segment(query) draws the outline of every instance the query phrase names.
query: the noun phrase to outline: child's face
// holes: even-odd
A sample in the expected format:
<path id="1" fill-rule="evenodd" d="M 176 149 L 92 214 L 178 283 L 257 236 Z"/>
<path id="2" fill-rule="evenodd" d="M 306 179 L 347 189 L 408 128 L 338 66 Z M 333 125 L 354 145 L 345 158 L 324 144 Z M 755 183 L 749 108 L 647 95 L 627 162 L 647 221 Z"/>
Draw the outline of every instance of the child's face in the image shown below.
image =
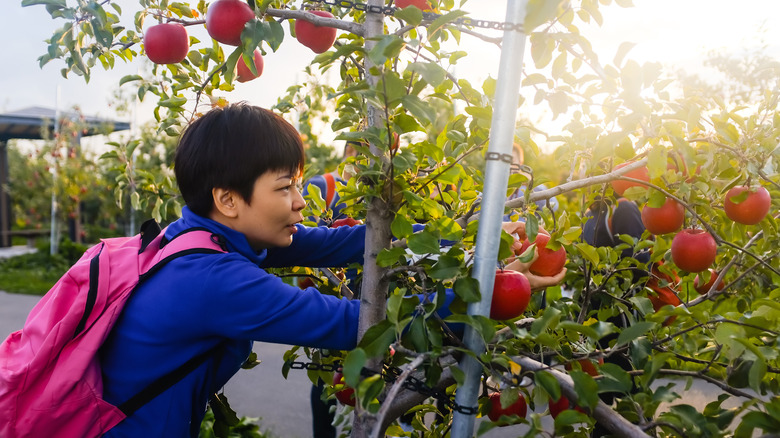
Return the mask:
<path id="1" fill-rule="evenodd" d="M 233 228 L 245 234 L 251 246 L 256 250 L 277 247 L 285 247 L 291 245 L 292 237 L 297 231 L 295 224 L 302 222 L 303 218 L 301 212 L 306 205 L 297 185 L 299 181 L 297 174 L 286 170 L 265 172 L 255 182 L 251 202 L 248 204 L 239 199 L 238 214 Z"/>

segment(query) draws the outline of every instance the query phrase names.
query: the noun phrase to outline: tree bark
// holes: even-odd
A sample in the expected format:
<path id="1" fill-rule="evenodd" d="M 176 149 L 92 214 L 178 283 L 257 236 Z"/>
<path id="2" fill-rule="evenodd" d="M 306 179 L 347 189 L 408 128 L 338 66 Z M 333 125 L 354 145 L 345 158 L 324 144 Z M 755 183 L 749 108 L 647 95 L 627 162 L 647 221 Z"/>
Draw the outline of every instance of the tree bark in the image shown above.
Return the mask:
<path id="1" fill-rule="evenodd" d="M 385 269 L 379 267 L 376 261 L 379 253 L 382 249 L 389 247 L 391 240 L 390 226 L 392 215 L 386 202 L 380 197 L 373 197 L 368 203 L 366 218 L 366 234 L 362 285 L 360 296 L 361 300 L 358 333 L 358 340 L 362 339 L 368 329 L 386 318 L 386 302 L 388 282 L 384 275 Z M 353 423 L 352 436 L 356 438 L 367 438 L 377 422 L 377 416 L 366 411 L 358 405 Z M 377 43 L 372 39 L 384 33 L 383 22 L 384 18 L 382 14 L 367 12 L 365 24 L 365 48 L 368 53 Z M 369 104 L 367 111 L 367 126 L 381 126 L 382 122 L 379 108 Z M 365 57 L 365 71 L 369 73 L 367 77 L 370 86 L 375 87 L 379 81 L 379 77 L 370 74 L 374 66 L 369 57 Z M 382 372 L 382 358 L 371 358 L 366 362 L 365 367 L 376 372 Z M 368 6 L 384 6 L 383 0 L 368 0 Z M 377 146 L 372 143 L 369 148 L 376 157 L 382 155 Z M 387 180 L 375 181 L 379 185 Z"/>

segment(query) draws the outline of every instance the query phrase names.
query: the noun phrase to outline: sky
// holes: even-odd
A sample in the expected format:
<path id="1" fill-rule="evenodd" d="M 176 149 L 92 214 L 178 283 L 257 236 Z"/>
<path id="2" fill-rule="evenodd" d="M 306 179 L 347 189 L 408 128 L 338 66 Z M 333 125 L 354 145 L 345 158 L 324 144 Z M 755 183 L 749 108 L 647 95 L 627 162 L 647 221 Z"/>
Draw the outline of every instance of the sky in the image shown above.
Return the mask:
<path id="1" fill-rule="evenodd" d="M 600 9 L 604 17 L 604 25 L 583 27 L 582 32 L 593 44 L 602 61 L 610 61 L 622 42 L 629 41 L 637 44 L 628 56 L 641 62 L 658 61 L 670 67 L 698 71 L 707 52 L 714 49 L 736 54 L 765 42 L 767 52 L 780 58 L 780 0 L 634 0 L 634 8 L 623 8 L 613 5 Z M 21 8 L 21 0 L 10 0 L 6 13 L 0 15 L 0 54 L 6 65 L 0 71 L 0 113 L 32 106 L 56 107 L 59 88 L 59 105 L 63 110 L 78 105 L 86 115 L 109 117 L 114 116 L 108 105 L 121 77 L 138 71 L 140 64 L 122 65 L 110 72 L 95 67 L 89 85 L 80 77 L 72 75 L 66 80 L 60 75 L 61 61 L 55 60 L 40 69 L 37 58 L 46 51 L 46 39 L 63 24 L 62 20 L 52 20 L 42 5 Z M 304 76 L 300 73 L 315 55 L 288 36 L 279 51 L 266 55 L 263 76 L 253 81 L 238 85 L 231 99 L 244 100 L 263 106 L 272 106 L 288 87 Z M 474 59 L 458 69 L 457 74 L 479 85 L 487 76 L 497 77 L 499 49 L 471 37 L 463 36 L 464 47 Z M 471 0 L 464 9 L 470 11 L 472 18 L 503 21 L 506 11 L 507 0 Z M 138 3 L 128 0 L 118 0 L 126 14 Z M 141 121 L 151 119 L 147 104 L 139 112 Z M 530 55 L 525 55 L 526 63 L 531 62 Z"/>

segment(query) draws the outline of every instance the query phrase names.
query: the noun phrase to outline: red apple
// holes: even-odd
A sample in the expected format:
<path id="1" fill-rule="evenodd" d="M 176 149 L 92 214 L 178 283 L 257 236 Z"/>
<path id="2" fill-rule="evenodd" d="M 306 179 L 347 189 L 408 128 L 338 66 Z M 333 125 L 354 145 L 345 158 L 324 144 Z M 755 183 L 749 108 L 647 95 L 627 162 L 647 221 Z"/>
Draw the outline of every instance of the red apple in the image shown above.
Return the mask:
<path id="1" fill-rule="evenodd" d="M 251 70 L 245 61 L 242 54 L 239 58 L 236 65 L 236 80 L 239 82 L 245 82 L 250 81 L 260 76 L 263 72 L 264 62 L 260 49 L 255 49 L 253 54 L 255 66 L 258 74 L 253 74 Z"/>
<path id="2" fill-rule="evenodd" d="M 145 52 L 148 58 L 153 62 L 157 64 L 172 64 L 182 62 L 186 57 L 189 50 L 189 39 L 187 31 L 184 26 L 178 23 L 162 23 L 149 27 L 146 31 L 143 38 Z"/>
<path id="3" fill-rule="evenodd" d="M 717 254 L 717 245 L 714 238 L 707 231 L 700 229 L 683 229 L 674 236 L 671 246 L 671 252 L 672 260 L 677 267 L 688 272 L 699 272 L 707 270 L 714 262 Z"/>
<path id="4" fill-rule="evenodd" d="M 516 271 L 506 270 L 496 270 L 492 299 L 491 304 L 490 317 L 494 319 L 501 320 L 513 319 L 522 314 L 525 310 L 530 302 L 531 292 L 530 284 L 527 278 L 522 274 Z"/>
<path id="5" fill-rule="evenodd" d="M 423 11 L 427 11 L 431 10 L 431 6 L 427 0 L 395 0 L 395 6 L 402 9 L 410 6 L 414 6 Z"/>
<path id="6" fill-rule="evenodd" d="M 598 370 L 597 366 L 592 360 L 588 359 L 580 359 L 576 362 L 578 362 L 582 371 L 594 377 L 600 374 Z M 563 366 L 567 370 L 571 370 L 573 367 L 569 361 Z M 603 365 L 604 361 L 603 358 L 599 358 L 598 362 L 598 366 Z"/>
<path id="7" fill-rule="evenodd" d="M 355 400 L 354 389 L 347 387 L 345 383 L 343 374 L 340 372 L 335 372 L 333 378 L 333 385 L 344 385 L 344 389 L 337 391 L 335 395 L 338 401 L 345 405 L 351 406 L 355 406 Z"/>
<path id="8" fill-rule="evenodd" d="M 563 247 L 559 248 L 553 252 L 546 247 L 550 239 L 550 235 L 543 233 L 538 233 L 535 242 L 537 247 L 538 257 L 530 266 L 529 271 L 533 274 L 541 276 L 554 276 L 561 272 L 566 263 L 566 253 Z M 523 253 L 531 246 L 531 242 L 526 238 L 522 245 L 516 254 L 518 255 Z"/>
<path id="9" fill-rule="evenodd" d="M 332 47 L 335 41 L 337 33 L 337 29 L 332 27 L 318 26 L 308 21 L 299 19 L 295 21 L 294 26 L 296 37 L 300 43 L 309 48 L 316 53 L 323 53 Z M 318 10 L 308 12 L 321 17 L 335 18 L 330 12 Z"/>
<path id="10" fill-rule="evenodd" d="M 716 270 L 709 269 L 709 278 L 705 284 L 701 285 L 699 279 L 698 275 L 694 280 L 694 288 L 696 292 L 702 295 L 706 295 L 715 283 L 719 274 Z M 721 280 L 715 290 L 721 290 L 725 287 L 725 283 Z"/>
<path id="11" fill-rule="evenodd" d="M 549 400 L 548 404 L 551 416 L 555 418 L 562 412 L 568 409 L 573 409 L 579 412 L 585 413 L 583 409 L 576 405 L 572 407 L 571 401 L 565 396 L 561 395 L 561 396 L 557 401 Z"/>
<path id="12" fill-rule="evenodd" d="M 314 287 L 315 285 L 314 280 L 310 277 L 307 276 L 299 279 L 298 286 L 299 288 L 304 289 L 310 287 Z"/>
<path id="13" fill-rule="evenodd" d="M 654 235 L 660 235 L 674 232 L 680 229 L 683 225 L 685 214 L 685 209 L 682 204 L 668 197 L 661 207 L 654 207 L 646 206 L 642 209 L 641 216 L 642 222 L 647 230 Z"/>
<path id="14" fill-rule="evenodd" d="M 631 187 L 640 187 L 645 185 L 636 182 L 617 179 L 610 181 L 614 191 L 618 196 L 622 196 L 627 189 Z M 650 179 L 648 170 L 646 166 L 629 171 L 621 176 L 623 176 L 649 182 Z M 615 166 L 613 170 L 616 170 L 631 164 L 631 162 L 625 162 Z"/>
<path id="15" fill-rule="evenodd" d="M 351 227 L 353 226 L 362 224 L 362 221 L 349 217 L 338 219 L 337 219 L 332 222 L 330 226 L 332 228 L 337 228 L 342 226 L 346 226 Z"/>
<path id="16" fill-rule="evenodd" d="M 747 225 L 754 225 L 760 222 L 767 214 L 771 206 L 771 198 L 769 193 L 765 187 L 759 187 L 754 190 L 744 186 L 735 186 L 727 192 L 724 204 L 726 215 L 732 220 L 739 223 Z M 737 204 L 731 199 L 747 191 L 747 198 Z"/>
<path id="17" fill-rule="evenodd" d="M 246 23 L 255 17 L 255 13 L 244 0 L 217 0 L 209 5 L 206 16 L 206 28 L 211 38 L 219 42 L 230 45 L 237 46 L 241 44 L 241 35 Z"/>
<path id="18" fill-rule="evenodd" d="M 488 415 L 489 419 L 494 422 L 499 422 L 502 415 L 510 416 L 515 415 L 525 419 L 527 412 L 527 404 L 523 395 L 519 393 L 517 401 L 505 408 L 501 406 L 500 398 L 501 392 L 496 392 L 491 394 L 489 398 L 490 408 Z M 501 425 L 507 425 L 499 423 Z"/>

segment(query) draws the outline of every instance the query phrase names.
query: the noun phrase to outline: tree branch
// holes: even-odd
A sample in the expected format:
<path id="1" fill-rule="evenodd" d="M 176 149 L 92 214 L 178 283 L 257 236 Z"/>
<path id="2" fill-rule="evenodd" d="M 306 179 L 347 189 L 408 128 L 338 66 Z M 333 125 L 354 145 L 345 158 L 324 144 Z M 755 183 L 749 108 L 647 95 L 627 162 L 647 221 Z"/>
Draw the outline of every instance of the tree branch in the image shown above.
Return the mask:
<path id="1" fill-rule="evenodd" d="M 600 399 L 592 413 L 594 418 L 616 436 L 629 438 L 650 437 L 640 427 L 630 422 L 603 402 Z M 572 400 L 576 400 L 577 396 L 572 379 L 569 375 L 558 370 L 549 367 L 541 362 L 535 361 L 529 358 L 516 356 L 512 359 L 521 366 L 524 370 L 533 372 L 545 370 L 554 376 L 560 385 L 563 395 Z"/>

